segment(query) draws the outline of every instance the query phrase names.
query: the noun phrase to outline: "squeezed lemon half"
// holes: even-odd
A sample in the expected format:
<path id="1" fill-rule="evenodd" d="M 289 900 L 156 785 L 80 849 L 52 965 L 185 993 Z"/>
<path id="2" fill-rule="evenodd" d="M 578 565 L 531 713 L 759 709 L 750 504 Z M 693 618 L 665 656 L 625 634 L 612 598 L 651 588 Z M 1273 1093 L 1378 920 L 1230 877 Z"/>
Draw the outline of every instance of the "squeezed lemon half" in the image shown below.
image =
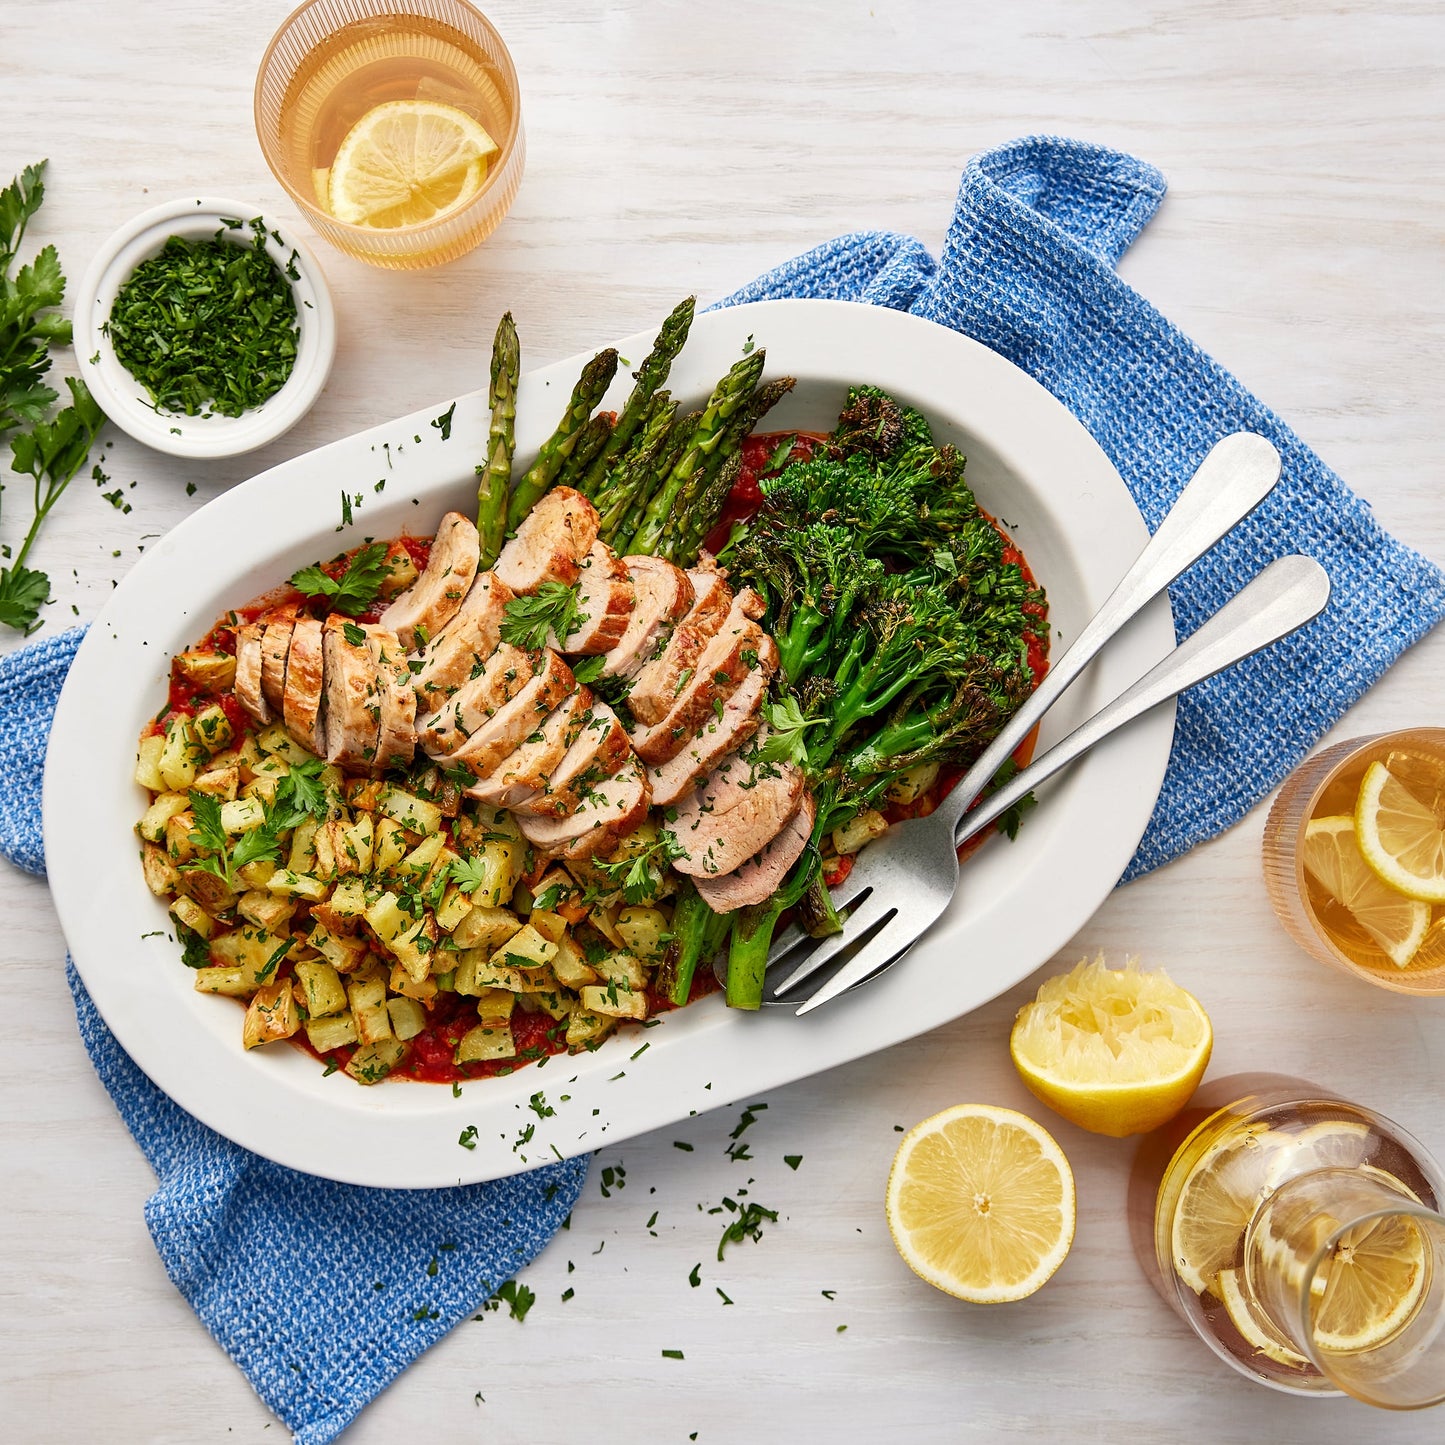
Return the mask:
<path id="1" fill-rule="evenodd" d="M 1033 1001 L 1020 1010 L 1010 1038 L 1013 1062 L 1032 1093 L 1068 1120 L 1093 1132 L 1119 1137 L 1151 1130 L 1173 1118 L 1189 1101 L 1207 1066 L 1212 1046 L 1211 1021 L 1198 1001 L 1161 971 L 1143 971 L 1132 957 L 1121 971 L 1108 969 L 1102 955 L 1044 983 Z"/>
<path id="2" fill-rule="evenodd" d="M 1020 1300 L 1040 1289 L 1067 1256 L 1075 1230 L 1075 1191 L 1071 1169 L 1059 1146 L 1039 1124 L 1014 1110 L 985 1105 L 959 1105 L 926 1119 L 907 1133 L 898 1148 L 888 1182 L 885 1207 L 892 1238 L 907 1265 L 926 1282 L 957 1297 L 977 1304 Z"/>
<path id="3" fill-rule="evenodd" d="M 326 180 L 325 202 L 338 220 L 379 229 L 390 229 L 430 221 L 462 207 L 481 190 L 490 160 L 500 147 L 476 119 L 456 107 L 434 101 L 402 100 L 383 103 L 366 112 L 342 140 Z"/>

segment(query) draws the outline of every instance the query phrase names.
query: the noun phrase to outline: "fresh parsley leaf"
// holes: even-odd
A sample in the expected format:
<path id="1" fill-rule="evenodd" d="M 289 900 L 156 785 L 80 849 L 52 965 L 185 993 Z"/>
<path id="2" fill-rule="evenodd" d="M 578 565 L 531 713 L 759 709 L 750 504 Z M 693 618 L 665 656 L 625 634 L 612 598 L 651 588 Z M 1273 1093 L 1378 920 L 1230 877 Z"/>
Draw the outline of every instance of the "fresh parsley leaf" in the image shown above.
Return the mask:
<path id="1" fill-rule="evenodd" d="M 191 843 L 218 855 L 225 855 L 229 840 L 222 822 L 221 805 L 218 799 L 212 795 L 192 789 L 188 795 L 196 826 L 187 837 Z"/>
<path id="2" fill-rule="evenodd" d="M 310 759 L 291 764 L 289 772 L 278 783 L 270 821 L 273 828 L 280 830 L 294 827 L 308 816 L 323 819 L 327 816 L 326 790 L 322 777 L 326 764 L 320 759 Z"/>
<path id="3" fill-rule="evenodd" d="M 620 887 L 628 905 L 638 905 L 656 897 L 670 863 L 684 854 L 685 850 L 670 831 L 662 829 L 656 840 L 635 856 L 613 860 L 594 860 L 594 865 L 615 888 Z"/>
<path id="4" fill-rule="evenodd" d="M 579 684 L 586 685 L 596 682 L 600 677 L 605 666 L 607 659 L 605 654 L 597 654 L 584 658 L 571 668 L 575 679 Z"/>
<path id="5" fill-rule="evenodd" d="M 28 635 L 37 628 L 39 608 L 50 599 L 50 582 L 47 574 L 21 566 L 0 568 L 0 623 Z"/>
<path id="6" fill-rule="evenodd" d="M 257 861 L 273 861 L 279 857 L 280 845 L 272 825 L 264 825 L 241 835 L 231 851 L 230 866 L 233 872 Z"/>
<path id="7" fill-rule="evenodd" d="M 763 1221 L 777 1222 L 778 1214 L 755 1203 L 750 1202 L 740 1208 L 736 1217 L 724 1230 L 720 1240 L 717 1255 L 719 1261 L 723 1260 L 725 1248 L 730 1243 L 741 1242 L 745 1237 L 757 1242 L 760 1238 Z"/>
<path id="8" fill-rule="evenodd" d="M 431 421 L 431 426 L 439 430 L 443 441 L 449 440 L 456 406 L 455 400 L 446 411 Z"/>
<path id="9" fill-rule="evenodd" d="M 784 438 L 770 456 L 763 469 L 764 473 L 780 472 L 787 465 L 793 448 L 797 440 L 796 433 Z"/>
<path id="10" fill-rule="evenodd" d="M 490 871 L 483 856 L 461 856 L 452 862 L 447 874 L 461 892 L 469 894 L 488 881 Z"/>
<path id="11" fill-rule="evenodd" d="M 210 966 L 212 962 L 208 941 L 200 934 L 182 924 L 177 923 L 177 928 L 182 947 L 182 961 L 185 966 L 194 969 Z"/>
<path id="12" fill-rule="evenodd" d="M 296 571 L 290 579 L 291 585 L 308 597 L 326 598 L 333 610 L 355 617 L 366 611 L 375 600 L 388 573 L 387 556 L 388 548 L 385 543 L 375 542 L 362 547 L 352 556 L 340 578 L 334 580 L 316 563 Z"/>
<path id="13" fill-rule="evenodd" d="M 366 642 L 366 634 L 362 627 L 354 623 L 348 622 L 343 625 L 342 631 L 347 643 L 355 647 L 363 646 Z"/>
<path id="14" fill-rule="evenodd" d="M 804 734 L 807 729 L 821 724 L 825 719 L 805 717 L 795 697 L 789 693 L 779 702 L 765 704 L 763 710 L 769 726 L 769 735 L 758 751 L 758 762 L 765 763 L 787 762 L 799 766 L 807 766 L 807 748 Z"/>
<path id="15" fill-rule="evenodd" d="M 500 640 L 527 650 L 538 650 L 545 645 L 549 632 L 564 640 L 589 619 L 580 610 L 576 587 L 550 580 L 542 583 L 534 595 L 516 597 L 506 605 L 500 629 Z"/>
<path id="16" fill-rule="evenodd" d="M 509 1280 L 497 1289 L 487 1302 L 485 1308 L 496 1309 L 503 1303 L 507 1303 L 511 1317 L 519 1322 L 523 1321 L 536 1299 L 535 1293 L 528 1287 L 515 1280 Z"/>

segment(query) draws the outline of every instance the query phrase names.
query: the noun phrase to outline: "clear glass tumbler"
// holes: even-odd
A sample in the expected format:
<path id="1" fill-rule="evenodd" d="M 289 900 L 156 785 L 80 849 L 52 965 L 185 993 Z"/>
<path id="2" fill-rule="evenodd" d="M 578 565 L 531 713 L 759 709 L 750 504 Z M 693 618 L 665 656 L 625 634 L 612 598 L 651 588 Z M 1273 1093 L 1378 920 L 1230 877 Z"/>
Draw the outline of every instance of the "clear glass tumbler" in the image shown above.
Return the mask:
<path id="1" fill-rule="evenodd" d="M 453 260 L 474 248 L 495 230 L 515 199 L 525 164 L 525 144 L 517 74 L 502 38 L 484 16 L 462 0 L 307 0 L 281 25 L 264 55 L 256 82 L 254 104 L 257 133 L 267 164 L 318 233 L 340 250 L 369 263 L 393 269 L 420 269 Z M 395 101 L 431 101 L 462 111 L 480 124 L 498 145 L 477 192 L 455 207 L 417 224 L 388 226 L 356 224 L 337 219 L 326 205 L 327 177 L 341 143 L 359 120 L 376 106 Z"/>

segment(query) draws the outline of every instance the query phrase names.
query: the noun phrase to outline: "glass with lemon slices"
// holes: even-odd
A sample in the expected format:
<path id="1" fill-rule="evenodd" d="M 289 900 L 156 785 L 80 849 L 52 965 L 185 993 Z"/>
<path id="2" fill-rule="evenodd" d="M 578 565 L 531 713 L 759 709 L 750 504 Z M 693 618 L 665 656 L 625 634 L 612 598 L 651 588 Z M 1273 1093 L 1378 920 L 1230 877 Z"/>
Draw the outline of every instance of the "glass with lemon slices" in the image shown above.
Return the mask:
<path id="1" fill-rule="evenodd" d="M 1159 1292 L 1221 1358 L 1246 1375 L 1285 1391 L 1313 1395 L 1346 1393 L 1371 1404 L 1399 1410 L 1445 1401 L 1445 1218 L 1439 1212 L 1445 1181 L 1420 1145 L 1390 1120 L 1298 1080 L 1257 1074 L 1224 1078 L 1203 1087 L 1173 1125 L 1142 1143 L 1130 1178 L 1130 1224 L 1139 1260 Z"/>
<path id="2" fill-rule="evenodd" d="M 1400 993 L 1445 994 L 1445 728 L 1417 728 L 1341 743 L 1311 758 L 1284 783 L 1266 822 L 1263 847 L 1264 876 L 1272 905 L 1292 938 L 1315 957 Z"/>
<path id="3" fill-rule="evenodd" d="M 320 233 L 344 251 L 377 265 L 409 270 L 452 260 L 474 247 L 499 225 L 517 191 L 525 158 L 517 77 L 504 44 L 486 18 L 462 0 L 308 0 L 284 22 L 264 57 L 254 94 L 257 130 L 268 164 Z"/>

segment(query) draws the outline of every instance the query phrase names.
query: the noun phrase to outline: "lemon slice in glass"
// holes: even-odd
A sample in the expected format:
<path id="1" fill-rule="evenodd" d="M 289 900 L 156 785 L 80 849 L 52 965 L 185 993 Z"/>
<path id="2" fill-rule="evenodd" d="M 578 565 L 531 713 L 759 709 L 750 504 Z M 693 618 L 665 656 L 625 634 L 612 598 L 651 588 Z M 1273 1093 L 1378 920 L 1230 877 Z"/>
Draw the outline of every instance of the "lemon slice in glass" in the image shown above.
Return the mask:
<path id="1" fill-rule="evenodd" d="M 1212 1046 L 1210 1019 L 1196 999 L 1161 972 L 1141 971 L 1132 957 L 1122 970 L 1109 970 L 1101 954 L 1094 962 L 1082 961 L 1069 973 L 1047 980 L 1018 1015 L 1009 1041 L 1012 1060 L 1030 1091 L 1073 1124 L 1114 1138 L 1152 1130 L 1170 1120 L 1187 1104 L 1208 1064 Z"/>
<path id="2" fill-rule="evenodd" d="M 1297 1133 L 1280 1133 L 1281 1146 L 1274 1154 L 1268 1183 L 1272 1189 L 1289 1179 L 1318 1169 L 1337 1168 L 1355 1169 L 1363 1164 L 1369 1148 L 1369 1125 L 1357 1120 L 1326 1120 L 1307 1127 Z"/>
<path id="3" fill-rule="evenodd" d="M 344 222 L 387 230 L 430 221 L 466 205 L 480 190 L 487 173 L 488 159 L 500 149 L 484 127 L 466 112 L 444 103 L 421 100 L 401 100 L 382 103 L 365 113 L 343 139 L 330 169 L 327 199 L 332 214 Z"/>
<path id="4" fill-rule="evenodd" d="M 1391 1339 L 1410 1321 L 1422 1297 L 1427 1274 L 1426 1244 L 1418 1224 L 1407 1215 L 1391 1215 L 1362 1224 L 1343 1235 L 1317 1274 L 1315 1284 L 1323 1277 L 1323 1288 L 1313 1291 L 1318 1301 L 1313 1313 L 1314 1342 L 1321 1351 L 1352 1353 L 1377 1347 Z"/>
<path id="5" fill-rule="evenodd" d="M 915 1125 L 900 1143 L 888 1181 L 885 1210 L 895 1245 L 910 1268 L 929 1284 L 975 1304 L 1022 1300 L 1042 1286 L 1067 1256 L 1075 1229 L 1075 1191 L 1071 1169 L 1059 1146 L 1041 1126 L 1016 1111 L 985 1105 L 958 1105 Z"/>
<path id="6" fill-rule="evenodd" d="M 1243 1270 L 1224 1269 L 1219 1272 L 1217 1293 L 1231 1322 L 1244 1340 L 1254 1349 L 1277 1363 L 1297 1368 L 1309 1367 L 1309 1362 L 1276 1335 L 1256 1314 L 1242 1288 Z"/>
<path id="7" fill-rule="evenodd" d="M 1355 819 L 1344 815 L 1312 819 L 1307 825 L 1301 853 L 1302 866 L 1326 893 L 1349 912 L 1396 967 L 1408 967 L 1430 927 L 1430 905 L 1407 897 L 1382 882 L 1376 871 L 1366 862 L 1357 841 Z"/>
<path id="8" fill-rule="evenodd" d="M 1260 1122 L 1240 1128 L 1216 1142 L 1195 1165 L 1183 1185 L 1174 1211 L 1171 1244 L 1175 1272 L 1197 1293 L 1219 1294 L 1219 1272 L 1238 1265 L 1246 1228 L 1260 1200 L 1271 1186 L 1276 1150 L 1289 1143 L 1288 1137 Z"/>
<path id="9" fill-rule="evenodd" d="M 1430 903 L 1445 903 L 1445 771 L 1421 759 L 1402 757 L 1396 765 L 1398 774 L 1383 762 L 1373 762 L 1364 774 L 1355 811 L 1356 838 L 1361 855 L 1380 880 L 1406 897 Z"/>

